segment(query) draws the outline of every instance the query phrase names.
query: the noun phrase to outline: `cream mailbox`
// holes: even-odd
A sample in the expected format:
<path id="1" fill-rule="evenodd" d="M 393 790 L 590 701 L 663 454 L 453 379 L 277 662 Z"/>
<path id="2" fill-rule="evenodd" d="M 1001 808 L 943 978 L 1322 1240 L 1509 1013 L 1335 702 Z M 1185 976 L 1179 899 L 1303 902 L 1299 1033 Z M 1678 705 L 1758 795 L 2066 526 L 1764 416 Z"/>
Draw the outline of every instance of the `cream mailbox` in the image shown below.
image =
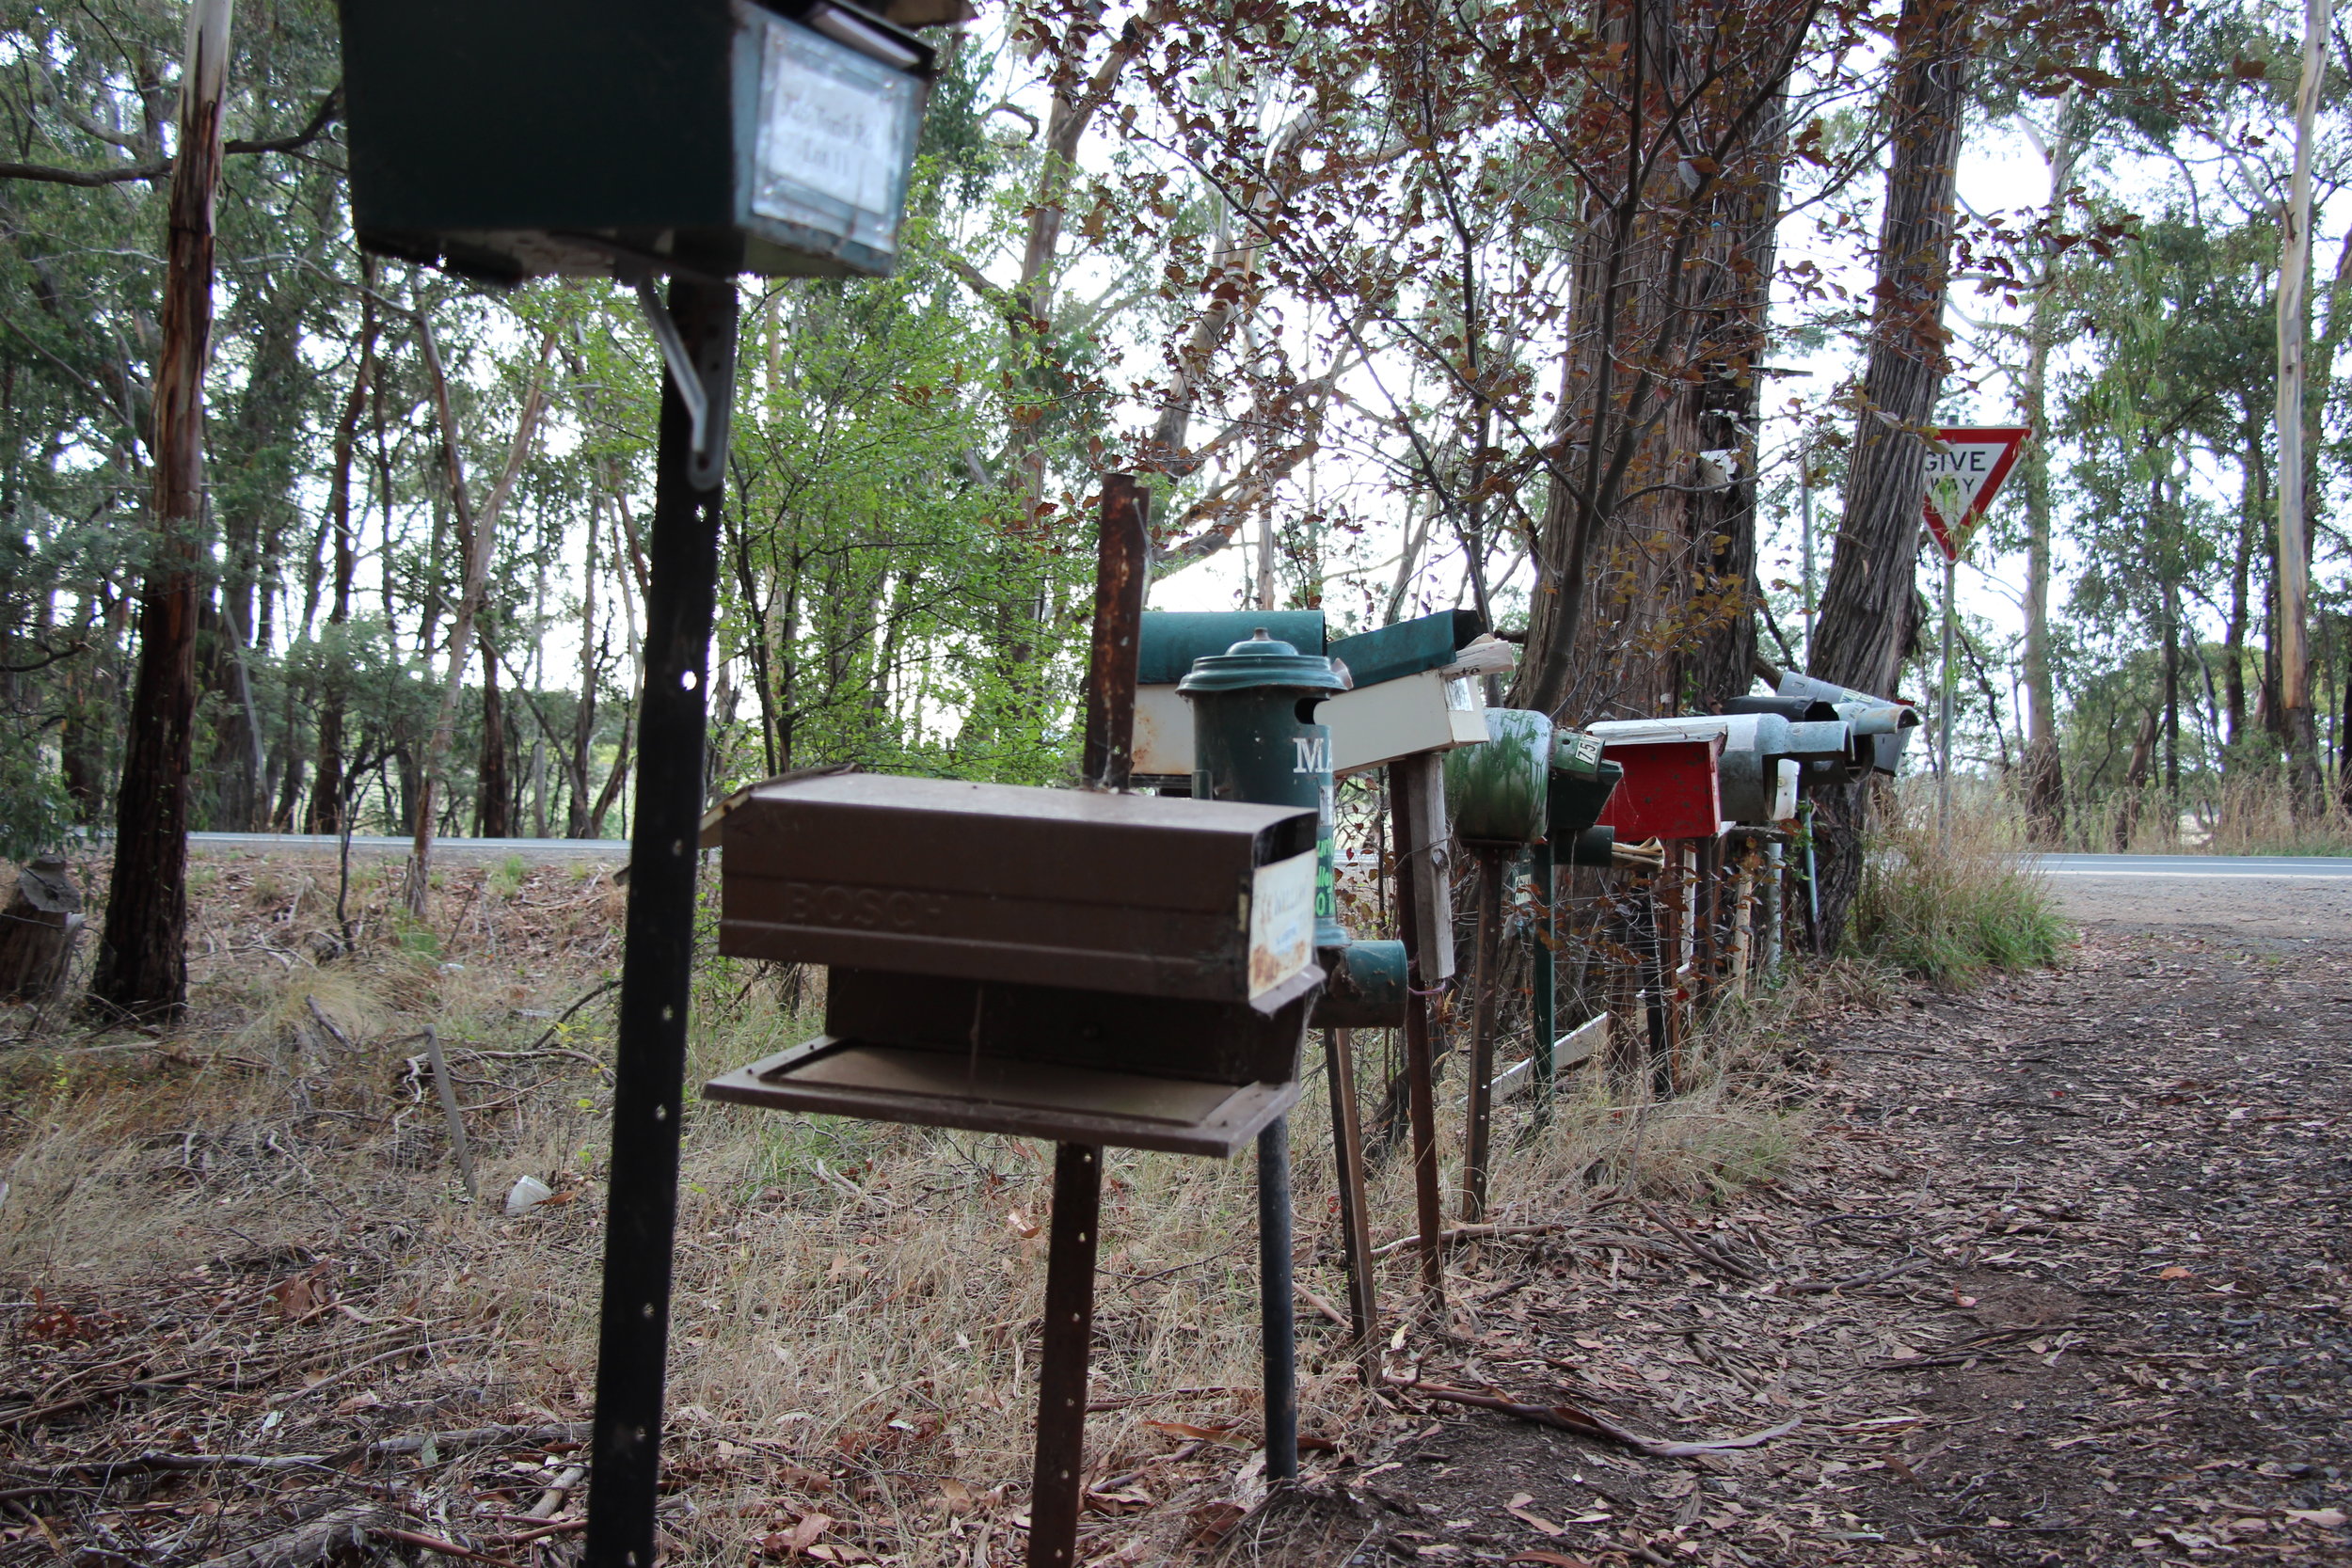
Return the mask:
<path id="1" fill-rule="evenodd" d="M 1221 1157 L 1233 1153 L 1296 1100 L 1299 1053 L 1309 1010 L 1324 977 L 1313 954 L 1317 813 L 1293 808 L 851 774 L 754 785 L 724 815 L 720 950 L 730 956 L 830 965 L 824 1035 L 706 1084 L 707 1098 L 757 1105 Z"/>

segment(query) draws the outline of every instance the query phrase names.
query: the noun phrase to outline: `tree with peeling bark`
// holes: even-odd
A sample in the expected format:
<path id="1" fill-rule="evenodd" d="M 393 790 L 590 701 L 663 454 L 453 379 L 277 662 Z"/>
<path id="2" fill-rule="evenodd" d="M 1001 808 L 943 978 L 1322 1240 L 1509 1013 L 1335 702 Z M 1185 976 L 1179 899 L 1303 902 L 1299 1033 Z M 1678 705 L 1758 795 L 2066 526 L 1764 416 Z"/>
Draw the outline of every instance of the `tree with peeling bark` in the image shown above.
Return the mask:
<path id="1" fill-rule="evenodd" d="M 2305 456 L 2307 369 L 2315 116 L 2328 69 L 2331 0 L 2304 0 L 2302 56 L 2294 111 L 2294 158 L 2292 178 L 2279 213 L 2280 242 L 2278 301 L 2278 383 L 2275 436 L 2279 461 L 2277 618 L 2280 708 L 2296 816 L 2314 819 L 2326 809 L 2308 653 L 2311 544 Z"/>
<path id="2" fill-rule="evenodd" d="M 153 395 L 153 523 L 157 543 L 139 607 L 140 655 L 129 712 L 130 733 L 118 804 L 115 853 L 102 948 L 89 996 L 101 1009 L 144 1019 L 173 1020 L 185 1006 L 186 864 L 190 771 L 195 743 L 199 540 L 204 473 L 204 375 L 211 346 L 215 199 L 222 154 L 222 102 L 230 52 L 230 0 L 194 0 L 189 8 L 170 198 L 165 292 Z"/>
<path id="3" fill-rule="evenodd" d="M 1923 525 L 1925 440 L 1949 368 L 1944 314 L 1951 264 L 1957 165 L 1963 129 L 1977 11 L 1963 0 L 1906 0 L 1895 35 L 1896 63 L 1888 99 L 1892 146 L 1879 234 L 1867 370 L 1857 398 L 1856 430 L 1848 462 L 1843 510 L 1809 657 L 1808 673 L 1850 689 L 1892 696 L 1897 671 L 1920 625 L 1915 574 Z M 1831 785 L 1815 793 L 1821 930 L 1835 942 L 1860 881 L 1869 784 L 1866 781 Z"/>

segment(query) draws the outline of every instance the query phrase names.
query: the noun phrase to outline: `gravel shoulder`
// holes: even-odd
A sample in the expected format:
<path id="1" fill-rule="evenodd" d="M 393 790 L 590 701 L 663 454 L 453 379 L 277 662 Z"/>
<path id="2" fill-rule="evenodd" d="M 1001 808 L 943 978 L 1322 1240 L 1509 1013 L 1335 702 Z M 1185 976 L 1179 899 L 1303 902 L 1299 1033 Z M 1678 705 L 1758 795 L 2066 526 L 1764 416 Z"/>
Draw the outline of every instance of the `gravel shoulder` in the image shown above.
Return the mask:
<path id="1" fill-rule="evenodd" d="M 2352 1309 L 2347 1308 L 2352 1157 L 2344 1113 L 2352 1079 L 2352 885 L 2204 884 L 2163 891 L 2071 879 L 2058 884 L 2085 935 L 2065 969 L 1823 1022 L 1809 1042 L 1820 1082 L 1818 1135 L 1780 1180 L 1692 1212 L 1615 1210 L 1465 1259 L 1451 1324 L 1409 1346 L 1424 1382 L 1604 1416 L 1658 1439 L 1722 1440 L 1800 1424 L 1755 1446 L 1664 1459 L 1504 1415 L 1408 1395 L 1389 1436 L 1315 1483 L 1318 1548 L 1293 1560 L 1707 1564 L 2352 1562 Z"/>

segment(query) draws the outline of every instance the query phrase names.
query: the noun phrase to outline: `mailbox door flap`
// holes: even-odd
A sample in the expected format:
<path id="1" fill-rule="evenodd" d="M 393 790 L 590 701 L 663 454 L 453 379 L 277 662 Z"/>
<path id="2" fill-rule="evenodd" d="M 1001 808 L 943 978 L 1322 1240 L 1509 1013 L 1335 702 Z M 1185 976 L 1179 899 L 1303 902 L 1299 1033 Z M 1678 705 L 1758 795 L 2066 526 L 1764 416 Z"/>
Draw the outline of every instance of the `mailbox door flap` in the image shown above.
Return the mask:
<path id="1" fill-rule="evenodd" d="M 1723 740 L 1720 736 L 1700 739 L 1608 742 L 1604 755 L 1625 767 L 1625 777 L 1612 796 L 1601 819 L 1625 842 L 1638 842 L 1654 836 L 1662 840 L 1708 838 L 1717 835 L 1722 818 L 1717 759 Z"/>

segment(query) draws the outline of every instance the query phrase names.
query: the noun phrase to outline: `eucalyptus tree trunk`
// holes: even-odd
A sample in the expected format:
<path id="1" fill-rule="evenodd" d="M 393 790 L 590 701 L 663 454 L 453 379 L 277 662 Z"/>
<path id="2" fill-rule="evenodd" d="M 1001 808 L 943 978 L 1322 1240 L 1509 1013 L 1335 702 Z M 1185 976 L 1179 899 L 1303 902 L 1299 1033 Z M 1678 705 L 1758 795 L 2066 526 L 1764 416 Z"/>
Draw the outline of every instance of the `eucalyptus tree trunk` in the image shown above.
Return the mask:
<path id="1" fill-rule="evenodd" d="M 1925 441 L 1948 369 L 1944 317 L 1954 222 L 1956 165 L 1962 140 L 1975 8 L 1964 0 L 1905 0 L 1898 28 L 1892 114 L 1894 137 L 1879 245 L 1870 346 L 1837 540 L 1809 656 L 1809 673 L 1851 689 L 1889 694 L 1915 627 L 1915 565 L 1923 521 Z M 1823 937 L 1836 944 L 1861 877 L 1867 781 L 1823 790 L 1815 797 L 1821 836 L 1817 854 Z"/>
<path id="2" fill-rule="evenodd" d="M 328 500 L 332 560 L 332 587 L 327 620 L 330 629 L 348 625 L 357 562 L 351 499 L 353 463 L 359 424 L 368 404 L 374 377 L 377 322 L 372 294 L 363 294 L 359 363 L 335 431 Z M 326 663 L 316 739 L 317 759 L 309 816 L 310 832 L 335 835 L 342 831 L 344 809 L 343 734 L 347 683 L 342 667 L 347 651 L 337 644 Z"/>
<path id="3" fill-rule="evenodd" d="M 222 157 L 221 106 L 230 36 L 231 0 L 195 0 L 189 8 L 180 101 L 178 143 L 169 193 L 167 264 L 153 391 L 153 512 L 158 541 L 140 600 L 140 657 L 127 718 L 129 737 L 118 802 L 117 833 L 103 935 L 89 996 L 98 1008 L 142 1018 L 175 1019 L 185 1009 L 186 832 L 197 690 L 195 665 L 204 438 L 202 384 L 211 331 L 215 239 L 214 212 Z"/>
<path id="4" fill-rule="evenodd" d="M 1597 175 L 1586 184 L 1560 414 L 1548 451 L 1549 487 L 1533 545 L 1537 585 L 1516 704 L 1573 719 L 1672 712 L 1686 693 L 1712 705 L 1746 688 L 1753 651 L 1753 410 L 1779 196 L 1786 83 L 1816 12 L 1805 1 L 1609 0 L 1595 29 L 1613 48 L 1611 83 L 1578 134 L 1593 140 L 1581 161 Z"/>
<path id="5" fill-rule="evenodd" d="M 2280 728 L 2288 752 L 2294 810 L 2298 817 L 2316 817 L 2324 809 L 2308 650 L 2310 536 L 2307 490 L 2305 394 L 2315 115 L 2326 75 L 2331 0 L 2305 0 L 2305 38 L 2296 108 L 2295 163 L 2289 196 L 2280 212 L 2281 251 L 2278 294 L 2278 361 L 2276 439 L 2278 457 L 2278 610 L 2275 637 L 2279 664 Z"/>
<path id="6" fill-rule="evenodd" d="M 484 671 L 482 746 L 477 772 L 476 811 L 478 836 L 487 839 L 513 837 L 509 770 L 507 766 L 508 739 L 495 651 L 487 638 L 479 638 Z"/>
<path id="7" fill-rule="evenodd" d="M 428 907 L 431 848 L 436 831 L 439 793 L 452 746 L 465 671 L 471 658 L 490 565 L 495 557 L 497 521 L 531 446 L 541 406 L 545 374 L 557 341 L 555 328 L 545 331 L 521 408 L 507 462 L 477 518 L 469 497 L 445 373 L 426 317 L 420 310 L 416 325 L 440 430 L 450 502 L 453 511 L 461 562 L 460 590 L 450 638 L 448 662 L 437 716 L 421 773 L 413 821 L 413 838 L 404 897 L 410 913 L 422 920 Z"/>
<path id="8" fill-rule="evenodd" d="M 2026 699 L 2024 783 L 2028 827 L 2035 843 L 2057 843 L 2063 834 L 2066 806 L 2063 772 L 2056 726 L 2056 697 L 2050 653 L 2049 608 L 2053 527 L 2047 411 L 2048 363 L 2060 326 L 2058 290 L 2060 253 L 2058 241 L 2087 122 L 2077 89 L 2070 88 L 2060 104 L 2051 134 L 2041 149 L 2051 176 L 2045 234 L 2027 329 L 2027 357 L 2022 389 L 2024 421 L 2033 431 L 2021 456 L 2028 536 L 2023 659 Z"/>

